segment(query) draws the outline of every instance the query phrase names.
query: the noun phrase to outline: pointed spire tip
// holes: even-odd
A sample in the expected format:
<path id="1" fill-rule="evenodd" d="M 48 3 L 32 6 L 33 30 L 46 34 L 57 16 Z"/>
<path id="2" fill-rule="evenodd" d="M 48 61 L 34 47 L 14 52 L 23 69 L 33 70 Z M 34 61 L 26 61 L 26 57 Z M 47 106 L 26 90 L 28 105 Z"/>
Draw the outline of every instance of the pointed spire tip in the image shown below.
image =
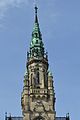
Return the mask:
<path id="1" fill-rule="evenodd" d="M 38 9 L 37 4 L 35 4 L 35 23 L 38 23 L 37 11 Z"/>
<path id="2" fill-rule="evenodd" d="M 37 10 L 38 8 L 35 4 L 35 12 L 37 15 Z"/>

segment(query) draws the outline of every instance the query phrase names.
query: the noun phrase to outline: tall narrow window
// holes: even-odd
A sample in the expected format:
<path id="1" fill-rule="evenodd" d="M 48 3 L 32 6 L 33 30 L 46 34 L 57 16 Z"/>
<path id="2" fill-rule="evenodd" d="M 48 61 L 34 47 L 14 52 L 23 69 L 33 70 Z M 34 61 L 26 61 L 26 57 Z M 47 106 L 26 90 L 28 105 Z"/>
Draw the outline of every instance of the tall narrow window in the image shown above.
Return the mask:
<path id="1" fill-rule="evenodd" d="M 44 86 L 47 87 L 47 79 L 45 71 L 44 74 Z"/>
<path id="2" fill-rule="evenodd" d="M 31 87 L 32 85 L 33 74 L 31 74 Z"/>
<path id="3" fill-rule="evenodd" d="M 40 80 L 39 79 L 39 68 L 35 68 L 34 71 L 34 78 L 33 76 L 35 86 L 39 84 Z"/>
<path id="4" fill-rule="evenodd" d="M 39 84 L 39 70 L 36 75 L 36 83 Z"/>
<path id="5" fill-rule="evenodd" d="M 46 82 L 45 75 L 45 71 L 44 73 L 44 85 L 46 88 Z"/>

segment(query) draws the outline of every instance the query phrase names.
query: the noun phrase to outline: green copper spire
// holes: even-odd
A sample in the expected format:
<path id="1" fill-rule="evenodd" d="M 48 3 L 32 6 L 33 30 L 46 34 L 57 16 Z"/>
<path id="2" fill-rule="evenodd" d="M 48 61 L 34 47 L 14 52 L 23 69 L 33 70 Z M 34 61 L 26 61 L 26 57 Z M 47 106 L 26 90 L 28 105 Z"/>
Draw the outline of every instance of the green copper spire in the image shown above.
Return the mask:
<path id="1" fill-rule="evenodd" d="M 35 7 L 35 21 L 32 34 L 32 38 L 30 46 L 30 54 L 31 52 L 30 56 L 33 57 L 44 57 L 44 45 L 42 41 L 42 36 L 40 30 L 38 20 L 37 11 L 38 9 L 36 5 Z"/>

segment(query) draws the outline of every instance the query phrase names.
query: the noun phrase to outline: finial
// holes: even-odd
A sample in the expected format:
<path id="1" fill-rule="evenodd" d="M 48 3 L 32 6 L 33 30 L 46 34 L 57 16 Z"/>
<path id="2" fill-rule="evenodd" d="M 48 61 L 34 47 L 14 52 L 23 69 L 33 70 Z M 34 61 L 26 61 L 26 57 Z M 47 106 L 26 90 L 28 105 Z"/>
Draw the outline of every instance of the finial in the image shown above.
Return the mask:
<path id="1" fill-rule="evenodd" d="M 11 113 L 9 113 L 9 117 L 11 117 Z"/>
<path id="2" fill-rule="evenodd" d="M 66 120 L 70 120 L 69 117 L 69 113 L 67 113 L 66 116 Z"/>
<path id="3" fill-rule="evenodd" d="M 37 0 L 34 0 L 35 6 L 35 12 L 37 15 L 37 8 L 38 10 L 37 4 Z"/>
<path id="4" fill-rule="evenodd" d="M 37 15 L 37 10 L 38 8 L 36 4 L 35 5 L 35 12 Z"/>
<path id="5" fill-rule="evenodd" d="M 36 5 L 35 7 L 35 12 L 37 15 L 37 9 L 38 9 Z"/>
<path id="6" fill-rule="evenodd" d="M 5 120 L 7 120 L 7 112 L 5 112 Z"/>
<path id="7" fill-rule="evenodd" d="M 35 0 L 35 23 L 38 23 L 37 11 L 38 7 L 37 6 L 37 0 Z"/>
<path id="8" fill-rule="evenodd" d="M 7 116 L 7 112 L 5 112 L 5 116 Z"/>

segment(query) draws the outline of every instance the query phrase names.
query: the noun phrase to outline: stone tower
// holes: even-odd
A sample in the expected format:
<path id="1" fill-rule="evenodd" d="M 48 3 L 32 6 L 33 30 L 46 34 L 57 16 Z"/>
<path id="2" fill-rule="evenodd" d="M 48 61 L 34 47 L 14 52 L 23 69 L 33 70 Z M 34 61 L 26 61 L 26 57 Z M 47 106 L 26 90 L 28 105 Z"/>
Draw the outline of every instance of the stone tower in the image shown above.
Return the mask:
<path id="1" fill-rule="evenodd" d="M 48 69 L 49 69 L 48 58 L 47 52 L 46 54 L 45 52 L 44 45 L 42 40 L 42 36 L 40 31 L 38 19 L 37 12 L 37 6 L 35 6 L 35 21 L 33 30 L 32 35 L 32 40 L 31 40 L 29 52 L 27 52 L 27 56 L 26 71 L 24 78 L 24 83 L 23 90 L 21 98 L 22 111 L 23 115 L 23 120 L 55 120 L 56 116 L 55 107 L 55 97 L 54 88 L 53 77 L 51 73 Z"/>

